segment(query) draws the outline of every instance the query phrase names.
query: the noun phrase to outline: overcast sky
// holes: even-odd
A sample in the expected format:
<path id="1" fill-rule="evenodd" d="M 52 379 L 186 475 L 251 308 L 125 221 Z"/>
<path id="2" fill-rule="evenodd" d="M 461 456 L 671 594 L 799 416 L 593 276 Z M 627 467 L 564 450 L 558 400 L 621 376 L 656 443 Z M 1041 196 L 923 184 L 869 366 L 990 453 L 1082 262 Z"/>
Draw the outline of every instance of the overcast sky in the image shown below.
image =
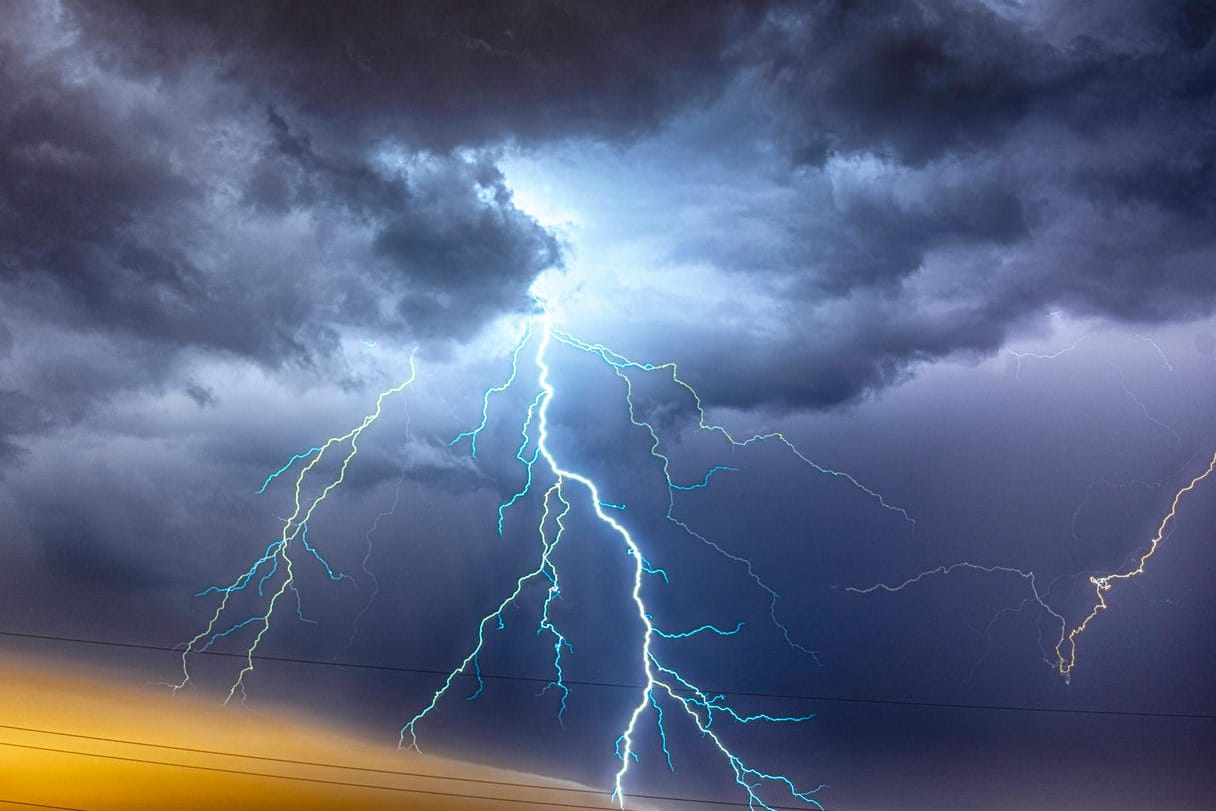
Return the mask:
<path id="1" fill-rule="evenodd" d="M 305 556 L 296 591 L 258 650 L 276 656 L 450 671 L 476 642 L 477 624 L 537 562 L 540 492 L 520 501 L 497 536 L 497 507 L 524 484 L 515 449 L 540 369 L 523 352 L 519 386 L 493 398 L 476 459 L 448 441 L 479 422 L 483 393 L 510 373 L 512 347 L 543 296 L 558 328 L 646 362 L 676 361 L 709 415 L 741 436 L 780 430 L 807 458 L 774 441 L 738 447 L 698 428 L 692 396 L 660 374 L 631 372 L 637 414 L 661 430 L 674 481 L 692 483 L 720 464 L 708 488 L 675 491 L 674 512 L 699 539 L 667 520 L 669 490 L 645 429 L 630 423 L 623 380 L 595 355 L 553 346 L 553 447 L 569 467 L 595 479 L 663 577 L 645 580 L 647 603 L 667 630 L 744 622 L 747 633 L 664 641 L 672 661 L 710 690 L 803 696 L 1172 713 L 1172 718 L 966 710 L 744 697 L 741 711 L 818 716 L 805 724 L 730 729 L 748 764 L 786 774 L 831 809 L 1205 808 L 1215 787 L 1215 476 L 1188 492 L 1144 576 L 1120 585 L 1081 642 L 1069 681 L 1055 668 L 1060 622 L 1079 624 L 1093 603 L 1088 577 L 1135 564 L 1182 486 L 1204 471 L 1216 447 L 1216 7 L 1208 1 L 891 0 L 848 2 L 155 3 L 11 1 L 0 15 L 0 631 L 174 646 L 202 631 L 218 602 L 206 586 L 233 582 L 278 538 L 292 499 L 288 477 L 256 492 L 289 458 L 361 423 L 382 391 L 418 373 L 362 439 L 345 481 L 308 526 L 339 579 Z M 541 678 L 540 683 L 494 680 L 470 703 L 471 681 L 419 727 L 421 743 L 462 757 L 535 769 L 610 789 L 635 690 L 574 685 L 560 723 L 554 690 L 534 695 L 552 673 L 552 647 L 536 634 L 545 590 L 535 584 L 478 661 L 487 673 Z M 629 604 L 633 561 L 583 500 L 572 513 L 555 615 L 569 640 L 568 679 L 640 684 L 640 625 Z M 265 664 L 247 680 L 248 703 L 278 701 L 360 718 L 390 743 L 441 683 L 438 675 Z M 643 723 L 634 792 L 746 801 L 724 761 L 669 707 L 671 774 L 652 718 Z M 237 663 L 203 657 L 195 687 L 223 700 Z M 962 562 L 1033 572 L 1040 602 L 1024 574 L 959 567 L 894 591 L 853 592 Z M 0 638 L 1 648 L 123 661 L 131 655 Z M 151 651 L 128 663 L 152 680 L 175 680 L 175 656 Z M 249 640 L 235 634 L 217 647 L 243 652 Z"/>

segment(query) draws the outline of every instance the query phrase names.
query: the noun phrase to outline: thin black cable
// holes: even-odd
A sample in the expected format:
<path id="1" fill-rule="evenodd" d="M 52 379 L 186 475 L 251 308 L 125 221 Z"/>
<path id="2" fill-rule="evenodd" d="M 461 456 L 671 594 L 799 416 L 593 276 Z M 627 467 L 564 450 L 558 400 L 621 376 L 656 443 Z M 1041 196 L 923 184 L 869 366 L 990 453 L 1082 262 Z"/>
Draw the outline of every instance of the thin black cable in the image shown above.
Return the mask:
<path id="1" fill-rule="evenodd" d="M 172 762 L 19 743 L 0 741 L 0 746 L 52 753 L 217 773 L 325 785 L 346 788 L 374 790 L 501 803 L 511 803 L 595 811 L 609 806 L 559 802 L 527 798 L 517 798 L 479 795 L 457 792 L 449 792 L 298 776 Z M 628 794 L 629 798 L 644 799 L 655 799 L 747 807 L 748 803 L 705 800 L 673 797 L 654 797 L 638 794 Z M 810 808 L 819 811 L 812 805 L 795 807 L 769 804 L 776 811 L 805 811 Z M 71 811 L 85 811 L 55 806 L 21 803 L 25 805 Z M 605 792 L 605 800 L 610 803 L 609 794 Z"/>
<path id="2" fill-rule="evenodd" d="M 54 811 L 87 811 L 89 810 L 80 808 L 21 801 L 17 800 L 0 799 L 0 805 L 15 805 L 34 808 L 51 809 Z"/>
<path id="3" fill-rule="evenodd" d="M 0 741 L 0 746 L 11 747 L 44 752 L 152 765 L 228 774 L 308 783 L 347 788 L 377 790 L 401 793 L 420 794 L 453 798 L 515 803 L 581 809 L 596 809 L 604 807 L 530 799 L 484 796 L 454 792 L 447 792 L 392 786 L 270 773 L 158 760 L 26 744 L 4 741 Z"/>
<path id="4" fill-rule="evenodd" d="M 723 694 L 734 696 L 799 700 L 833 703 L 894 706 L 915 708 L 1029 712 L 1186 720 L 1216 720 L 1216 714 L 1208 713 L 1145 711 L 1087 708 L 1048 707 L 1042 706 L 940 702 L 780 693 L 736 690 L 705 689 L 705 695 Z M 446 676 L 452 671 L 416 667 L 298 658 L 256 654 L 253 660 L 353 669 Z M 98 640 L 8 631 L 0 631 L 0 636 L 47 641 L 165 652 L 182 653 L 182 648 L 138 643 Z M 638 690 L 645 688 L 643 684 L 582 680 L 564 680 L 565 685 Z M 485 679 L 549 684 L 553 678 L 488 673 L 483 671 L 480 676 Z M 192 652 L 199 655 L 246 659 L 246 654 L 208 650 Z M 675 692 L 691 692 L 684 688 L 676 687 Z M 461 677 L 475 678 L 462 672 Z"/>
<path id="5" fill-rule="evenodd" d="M 101 742 L 146 747 L 150 748 L 279 763 L 293 765 L 365 772 L 385 775 L 492 785 L 514 788 L 561 792 L 589 794 L 603 796 L 611 793 L 598 789 L 557 786 L 436 774 L 328 763 L 198 748 L 102 736 L 89 735 L 30 727 L 0 724 L 0 729 L 73 738 Z M 628 798 L 742 807 L 748 806 L 746 802 L 636 793 L 630 792 Z"/>
<path id="6" fill-rule="evenodd" d="M 554 786 L 458 776 L 330 763 L 200 748 L 104 736 L 90 735 L 31 727 L 0 724 L 0 729 L 102 742 L 208 755 L 228 757 L 293 765 L 363 772 L 382 775 L 475 783 L 508 787 L 591 794 L 605 794 L 600 789 Z M 659 799 L 681 799 L 673 797 L 660 797 Z"/>

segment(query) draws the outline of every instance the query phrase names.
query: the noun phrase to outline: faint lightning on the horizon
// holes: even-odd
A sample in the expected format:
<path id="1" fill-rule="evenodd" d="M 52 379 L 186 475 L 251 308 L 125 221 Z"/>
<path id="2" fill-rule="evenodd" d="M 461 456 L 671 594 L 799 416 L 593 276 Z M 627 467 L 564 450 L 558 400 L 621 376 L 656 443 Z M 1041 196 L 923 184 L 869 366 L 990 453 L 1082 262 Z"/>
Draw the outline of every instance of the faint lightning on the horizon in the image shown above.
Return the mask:
<path id="1" fill-rule="evenodd" d="M 1039 588 L 1034 572 L 1010 566 L 998 565 L 984 565 L 968 561 L 962 561 L 946 565 L 942 565 L 923 571 L 896 584 L 879 583 L 865 587 L 846 586 L 842 590 L 856 594 L 865 595 L 877 592 L 896 593 L 919 583 L 926 578 L 949 575 L 960 570 L 977 572 L 986 575 L 1013 575 L 1025 581 L 1030 591 L 1030 596 L 1026 597 L 1017 611 L 1033 603 L 1058 623 L 1062 634 L 1067 625 L 1067 620 L 1047 603 L 1047 593 Z M 1043 649 L 1044 661 L 1050 665 L 1054 664 Z M 996 615 L 998 617 L 1008 609 L 1003 609 Z"/>
<path id="2" fill-rule="evenodd" d="M 412 467 L 410 425 L 410 413 L 407 405 L 403 410 L 405 417 L 404 434 L 406 459 L 403 463 L 400 475 L 395 485 L 393 498 L 388 508 L 377 513 L 365 534 L 365 552 L 361 562 L 361 569 L 365 577 L 372 585 L 371 594 L 353 620 L 351 635 L 346 646 L 348 650 L 352 647 L 357 636 L 360 622 L 371 609 L 379 595 L 380 587 L 379 581 L 370 565 L 374 549 L 373 539 L 382 521 L 396 515 L 401 501 L 402 490 Z"/>
<path id="3" fill-rule="evenodd" d="M 1069 345 L 1059 350 L 1048 353 L 1025 352 L 1006 349 L 1006 353 L 1016 359 L 1015 379 L 1020 381 L 1024 361 L 1029 359 L 1046 360 L 1051 360 L 1076 351 L 1081 343 L 1091 336 L 1087 334 L 1078 338 Z"/>
<path id="4" fill-rule="evenodd" d="M 1047 595 L 1037 584 L 1034 572 L 1008 566 L 979 564 L 971 561 L 964 561 L 937 566 L 923 571 L 895 584 L 879 583 L 864 587 L 847 586 L 843 590 L 864 596 L 878 592 L 896 593 L 934 576 L 945 576 L 961 570 L 975 571 L 987 575 L 1011 574 L 1023 579 L 1030 588 L 1031 596 L 1025 599 L 1018 610 L 1033 602 L 1056 621 L 1060 626 L 1059 638 L 1050 657 L 1044 650 L 1044 661 L 1068 681 L 1077 664 L 1077 639 L 1087 630 L 1098 614 L 1110 607 L 1105 596 L 1117 582 L 1130 580 L 1144 573 L 1147 564 L 1159 548 L 1170 525 L 1174 520 L 1183 497 L 1216 471 L 1216 453 L 1214 453 L 1206 468 L 1174 493 L 1169 510 L 1161 520 L 1146 549 L 1136 559 L 1135 565 L 1122 570 L 1100 575 L 1091 575 L 1087 578 L 1094 588 L 1094 605 L 1082 621 L 1070 628 L 1067 619 L 1047 602 Z"/>
<path id="5" fill-rule="evenodd" d="M 1133 337 L 1141 341 L 1150 345 L 1155 351 L 1167 372 L 1173 373 L 1174 367 L 1158 342 L 1149 336 L 1137 332 Z"/>
<path id="6" fill-rule="evenodd" d="M 1145 403 L 1141 400 L 1128 384 L 1125 373 L 1121 367 L 1113 363 L 1109 363 L 1117 372 L 1122 390 L 1127 397 L 1138 409 L 1146 420 L 1169 434 L 1180 450 L 1184 444 L 1180 435 L 1174 427 L 1164 422 L 1152 414 Z"/>

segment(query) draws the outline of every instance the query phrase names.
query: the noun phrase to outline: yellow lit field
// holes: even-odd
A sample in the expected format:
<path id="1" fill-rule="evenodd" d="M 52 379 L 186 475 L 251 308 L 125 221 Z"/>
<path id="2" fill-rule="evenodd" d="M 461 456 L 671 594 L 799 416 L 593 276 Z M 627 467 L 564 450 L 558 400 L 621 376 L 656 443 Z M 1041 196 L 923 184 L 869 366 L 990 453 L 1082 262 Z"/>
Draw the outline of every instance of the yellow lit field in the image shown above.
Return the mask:
<path id="1" fill-rule="evenodd" d="M 62 669 L 5 658 L 0 667 L 0 808 L 53 808 L 98 811 L 164 811 L 168 809 L 466 809 L 570 807 L 609 808 L 605 794 L 527 774 L 497 770 L 414 753 L 406 755 L 389 746 L 372 744 L 349 732 L 290 715 L 227 709 L 189 696 L 170 696 L 165 688 L 139 688 L 102 675 L 64 675 Z"/>

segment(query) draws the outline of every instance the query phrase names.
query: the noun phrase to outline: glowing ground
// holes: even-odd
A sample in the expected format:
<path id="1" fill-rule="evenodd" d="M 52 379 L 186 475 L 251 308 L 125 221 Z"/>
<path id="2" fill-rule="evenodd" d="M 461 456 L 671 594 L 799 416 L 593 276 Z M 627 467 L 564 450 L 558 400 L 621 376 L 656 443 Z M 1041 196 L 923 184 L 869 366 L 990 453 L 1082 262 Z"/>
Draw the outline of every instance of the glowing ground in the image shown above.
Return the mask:
<path id="1" fill-rule="evenodd" d="M 79 665 L 9 658 L 0 663 L 0 786 L 0 808 L 34 807 L 110 811 L 283 808 L 300 809 L 472 809 L 554 807 L 546 804 L 609 808 L 607 795 L 534 775 L 498 770 L 415 753 L 405 757 L 393 747 L 371 744 L 356 732 L 297 714 L 219 708 L 213 698 L 170 697 L 163 687 L 132 688 L 130 677 L 83 671 Z"/>

